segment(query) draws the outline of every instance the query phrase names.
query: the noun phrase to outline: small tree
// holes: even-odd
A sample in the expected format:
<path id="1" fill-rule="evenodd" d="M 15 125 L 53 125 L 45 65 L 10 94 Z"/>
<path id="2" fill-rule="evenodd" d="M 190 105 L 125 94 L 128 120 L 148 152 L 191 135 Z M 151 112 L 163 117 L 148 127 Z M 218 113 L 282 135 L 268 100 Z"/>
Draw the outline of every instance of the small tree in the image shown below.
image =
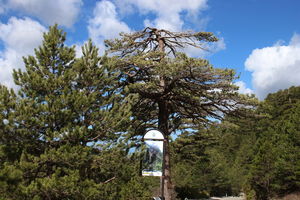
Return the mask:
<path id="1" fill-rule="evenodd" d="M 170 158 L 168 146 L 171 133 L 177 130 L 191 128 L 197 123 L 207 123 L 213 119 L 220 119 L 226 114 L 232 113 L 242 106 L 246 101 L 237 92 L 237 88 L 233 83 L 236 77 L 234 71 L 229 69 L 222 69 L 214 68 L 206 59 L 191 58 L 183 53 L 177 51 L 187 46 L 193 46 L 199 48 L 203 48 L 203 42 L 214 42 L 218 40 L 212 33 L 202 32 L 184 32 L 178 33 L 165 30 L 147 27 L 143 31 L 127 34 L 121 34 L 121 39 L 106 41 L 107 46 L 114 56 L 112 60 L 113 64 L 120 73 L 120 81 L 126 95 L 137 95 L 133 102 L 133 119 L 140 122 L 141 129 L 149 127 L 158 127 L 166 139 L 167 148 L 165 154 L 164 184 L 167 186 L 164 193 L 165 198 L 168 200 L 172 199 L 172 192 Z"/>

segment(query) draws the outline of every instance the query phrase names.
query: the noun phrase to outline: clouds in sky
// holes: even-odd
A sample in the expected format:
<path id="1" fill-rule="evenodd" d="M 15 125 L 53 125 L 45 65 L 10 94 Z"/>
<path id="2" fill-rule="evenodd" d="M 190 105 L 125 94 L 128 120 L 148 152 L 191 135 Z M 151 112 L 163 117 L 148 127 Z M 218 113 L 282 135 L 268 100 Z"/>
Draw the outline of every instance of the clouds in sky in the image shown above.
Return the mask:
<path id="1" fill-rule="evenodd" d="M 77 18 L 80 11 L 80 8 L 82 4 L 82 0 L 54 0 L 56 1 L 48 0 L 8 0 L 6 5 L 7 9 L 11 9 L 36 17 L 44 22 L 48 25 L 52 25 L 56 23 L 67 27 L 71 27 L 75 22 Z"/>
<path id="2" fill-rule="evenodd" d="M 0 0 L 0 15 L 4 15 L 10 11 L 14 11 L 24 16 L 29 16 L 24 18 L 17 18 L 13 17 L 6 23 L 1 22 L 1 32 L 0 41 L 4 44 L 0 54 L 0 83 L 12 87 L 14 86 L 11 74 L 13 68 L 23 68 L 22 56 L 33 54 L 33 49 L 39 45 L 41 41 L 43 32 L 47 31 L 44 25 L 51 25 L 55 23 L 70 28 L 78 20 L 78 16 L 83 6 L 83 0 L 58 0 L 54 1 L 44 0 Z M 190 0 L 175 2 L 172 0 L 153 0 L 149 1 L 139 0 L 103 0 L 96 2 L 86 27 L 89 35 L 98 46 L 102 54 L 104 51 L 104 39 L 111 39 L 117 37 L 120 32 L 129 32 L 134 31 L 121 19 L 132 13 L 141 15 L 145 18 L 144 23 L 145 26 L 154 26 L 160 28 L 169 29 L 175 31 L 183 31 L 186 19 L 197 18 L 200 12 L 207 8 L 207 0 Z M 185 52 L 191 56 L 198 57 L 203 57 L 221 50 L 225 49 L 226 45 L 222 37 L 219 42 L 214 43 L 207 47 L 210 51 L 205 51 L 191 47 L 185 49 Z M 77 56 L 81 55 L 81 49 L 79 46 L 85 41 L 76 41 Z M 35 21 L 34 19 L 40 20 L 40 22 Z"/>
<path id="3" fill-rule="evenodd" d="M 26 16 L 22 18 L 11 17 L 6 21 L 0 20 L 0 83 L 14 88 L 11 73 L 14 68 L 24 68 L 22 58 L 22 56 L 32 55 L 34 48 L 40 44 L 42 39 L 42 33 L 47 31 L 46 26 L 56 23 L 67 28 L 74 28 L 74 24 L 80 20 L 79 16 L 84 8 L 84 0 L 0 0 L 0 16 L 11 15 Z M 132 24 L 127 24 L 125 21 L 129 15 L 136 15 L 139 19 L 143 18 L 144 26 L 149 26 L 172 30 L 173 31 L 183 31 L 190 25 L 192 20 L 198 21 L 196 28 L 201 27 L 201 22 L 202 18 L 198 18 L 202 11 L 208 8 L 208 0 L 187 0 L 183 1 L 163 0 L 97 0 L 93 6 L 89 16 L 83 19 L 88 19 L 81 28 L 86 29 L 89 37 L 98 45 L 101 53 L 105 52 L 103 40 L 118 37 L 120 32 L 129 32 L 134 31 Z M 300 84 L 300 80 L 298 76 L 300 73 L 300 35 L 295 33 L 288 44 L 278 42 L 272 46 L 253 50 L 245 62 L 245 69 L 252 73 L 252 78 L 253 90 L 248 89 L 245 83 L 241 81 L 236 83 L 240 88 L 240 93 L 255 93 L 261 99 L 265 97 L 267 93 L 275 92 L 279 89 L 283 89 L 291 86 Z M 210 50 L 206 52 L 195 48 L 189 48 L 183 49 L 187 54 L 194 57 L 204 57 L 227 48 L 224 40 L 221 36 L 218 42 L 209 44 L 205 47 Z M 77 50 L 86 41 L 76 41 L 72 38 Z M 75 31 L 80 33 L 80 29 Z M 77 52 L 79 56 L 81 52 Z"/>
<path id="4" fill-rule="evenodd" d="M 9 87 L 15 87 L 12 78 L 12 73 L 13 69 L 20 68 L 24 68 L 22 57 L 33 54 L 34 50 L 37 46 L 41 44 L 42 39 L 42 35 L 47 29 L 39 23 L 30 19 L 31 18 L 18 19 L 14 17 L 11 17 L 6 25 L 0 22 L 0 40 L 3 41 L 4 49 L 0 53 L 0 83 L 5 85 Z"/>
<path id="5" fill-rule="evenodd" d="M 116 0 L 117 4 L 119 7 L 122 13 L 130 11 L 136 10 L 145 15 L 148 14 L 153 14 L 156 16 L 155 19 L 144 19 L 144 25 L 154 27 L 166 29 L 174 31 L 180 31 L 183 29 L 184 21 L 181 15 L 185 12 L 188 16 L 195 16 L 199 14 L 199 12 L 207 8 L 207 0 L 194 0 L 176 1 L 176 3 L 172 0 L 153 0 L 149 1 L 141 0 Z"/>
<path id="6" fill-rule="evenodd" d="M 294 34 L 290 41 L 288 45 L 283 45 L 281 41 L 281 43 L 277 43 L 271 47 L 267 47 L 253 50 L 247 59 L 245 63 L 246 69 L 252 72 L 252 82 L 255 92 L 260 99 L 263 99 L 268 93 L 275 92 L 280 89 L 284 89 L 294 85 L 295 86 L 300 85 L 300 80 L 299 76 L 300 72 L 300 35 Z"/>
<path id="7" fill-rule="evenodd" d="M 149 1 L 139 0 L 121 0 L 109 1 L 106 0 L 97 2 L 93 12 L 93 16 L 89 21 L 88 27 L 89 37 L 100 47 L 100 51 L 103 52 L 104 47 L 103 43 L 104 39 L 109 39 L 118 37 L 120 32 L 131 32 L 131 29 L 120 17 L 137 12 L 142 15 L 153 14 L 157 17 L 151 20 L 146 18 L 144 21 L 144 26 L 156 27 L 176 31 L 183 31 L 184 20 L 182 14 L 184 11 L 189 16 L 196 16 L 201 11 L 207 8 L 207 0 L 191 0 L 181 1 L 174 3 L 173 0 L 153 0 Z M 208 47 L 213 53 L 225 49 L 225 44 L 222 37 L 221 40 Z M 200 57 L 208 54 L 202 50 L 193 48 L 186 49 L 188 55 Z M 119 15 L 118 10 L 121 14 L 121 16 Z"/>
<path id="8" fill-rule="evenodd" d="M 35 48 L 41 44 L 43 33 L 48 30 L 38 22 L 28 17 L 22 18 L 11 17 L 6 24 L 0 21 L 0 41 L 3 45 L 3 50 L 0 49 L 0 83 L 12 88 L 16 87 L 12 78 L 12 73 L 13 69 L 24 68 L 22 57 L 33 54 Z M 82 4 L 82 0 L 58 0 L 54 1 L 44 0 L 0 0 L 0 15 L 5 15 L 6 12 L 13 11 L 39 19 L 47 25 L 52 25 L 56 23 L 66 27 L 70 27 L 75 23 L 80 11 L 80 8 Z"/>
<path id="9" fill-rule="evenodd" d="M 239 93 L 244 94 L 254 94 L 254 91 L 249 88 L 247 88 L 245 82 L 241 81 L 237 81 L 236 83 L 235 81 L 235 86 L 236 84 L 239 88 Z"/>
<path id="10" fill-rule="evenodd" d="M 114 0 L 121 14 L 124 15 L 131 13 L 137 12 L 142 15 L 146 16 L 144 23 L 144 27 L 155 27 L 168 30 L 175 31 L 184 31 L 184 26 L 187 18 L 188 20 L 196 19 L 198 25 L 202 25 L 207 19 L 199 19 L 198 16 L 200 12 L 208 8 L 207 0 L 194 0 L 176 1 L 176 3 L 172 0 L 153 0 L 149 1 L 141 0 Z M 225 49 L 226 47 L 224 40 L 224 38 L 219 38 L 221 39 L 217 42 L 204 46 L 208 51 L 204 51 L 200 49 L 192 47 L 188 47 L 182 50 L 190 56 L 197 57 L 204 57 L 211 54 Z M 154 15 L 154 19 L 151 19 L 147 16 L 150 14 Z"/>
<path id="11" fill-rule="evenodd" d="M 103 52 L 104 47 L 103 43 L 104 39 L 112 39 L 118 37 L 119 33 L 122 32 L 129 32 L 131 31 L 128 25 L 124 22 L 119 19 L 118 14 L 116 10 L 116 7 L 112 2 L 104 0 L 105 1 L 100 1 L 96 3 L 96 7 L 94 9 L 92 18 L 89 20 L 88 25 L 88 30 L 90 38 L 100 47 L 100 51 Z"/>

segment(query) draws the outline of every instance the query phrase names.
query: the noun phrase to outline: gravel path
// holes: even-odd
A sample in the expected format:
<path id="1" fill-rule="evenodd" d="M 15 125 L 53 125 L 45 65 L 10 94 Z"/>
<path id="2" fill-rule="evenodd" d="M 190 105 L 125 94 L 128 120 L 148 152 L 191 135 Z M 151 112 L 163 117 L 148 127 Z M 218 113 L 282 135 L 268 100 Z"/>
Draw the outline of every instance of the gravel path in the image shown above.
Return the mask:
<path id="1" fill-rule="evenodd" d="M 246 200 L 246 198 L 242 196 L 237 197 L 235 196 L 229 196 L 227 197 L 212 197 L 209 199 L 214 200 Z"/>

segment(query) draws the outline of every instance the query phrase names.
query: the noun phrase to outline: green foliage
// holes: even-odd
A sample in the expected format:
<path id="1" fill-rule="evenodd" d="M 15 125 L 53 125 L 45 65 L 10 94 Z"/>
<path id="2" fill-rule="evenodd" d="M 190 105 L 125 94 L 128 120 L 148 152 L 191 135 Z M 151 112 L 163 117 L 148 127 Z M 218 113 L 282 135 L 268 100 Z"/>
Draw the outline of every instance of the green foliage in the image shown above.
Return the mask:
<path id="1" fill-rule="evenodd" d="M 154 191 L 154 187 L 152 186 L 158 186 L 157 184 L 158 182 L 156 178 L 150 177 L 144 178 L 146 177 L 134 176 L 130 181 L 125 184 L 127 185 L 122 186 L 120 194 L 121 194 L 120 199 L 121 200 L 147 200 L 151 199 L 149 197 L 153 196 Z"/>
<path id="2" fill-rule="evenodd" d="M 16 83 L 19 87 L 19 96 L 0 85 L 0 192 L 1 199 L 95 199 L 100 200 L 127 199 L 126 192 L 136 190 L 138 195 L 144 198 L 149 197 L 154 182 L 142 181 L 138 178 L 139 159 L 134 156 L 128 156 L 126 149 L 120 142 L 120 135 L 124 129 L 124 125 L 128 123 L 130 114 L 127 101 L 117 89 L 118 84 L 117 73 L 113 72 L 106 56 L 99 57 L 97 48 L 90 41 L 82 47 L 83 56 L 76 58 L 74 47 L 65 47 L 66 34 L 56 26 L 52 26 L 44 36 L 43 44 L 35 50 L 35 55 L 24 58 L 26 71 L 14 71 L 13 75 Z"/>
<path id="3" fill-rule="evenodd" d="M 231 83 L 235 78 L 234 71 L 227 69 L 221 69 L 213 68 L 207 60 L 201 59 L 190 58 L 183 54 L 179 54 L 174 58 L 163 57 L 158 63 L 156 60 L 162 53 L 158 52 L 150 52 L 152 53 L 134 55 L 115 60 L 115 65 L 120 72 L 120 80 L 123 82 L 124 90 L 128 94 L 135 94 L 138 98 L 134 99 L 132 108 L 132 112 L 135 120 L 141 121 L 141 125 L 145 127 L 157 127 L 159 111 L 159 105 L 162 100 L 168 102 L 167 107 L 168 119 L 172 130 L 182 129 L 187 126 L 188 120 L 197 120 L 200 122 L 207 122 L 213 118 L 222 119 L 222 112 L 226 113 L 231 111 L 236 106 L 246 103 L 238 94 L 236 91 L 237 88 Z M 158 77 L 164 77 L 164 86 L 161 86 L 161 79 Z M 226 103 L 231 100 L 235 102 L 235 105 Z M 189 127 L 195 125 L 192 122 Z"/>
<path id="4" fill-rule="evenodd" d="M 0 167 L 6 162 L 12 162 L 16 159 L 17 159 L 20 153 L 20 147 L 21 149 L 20 143 L 15 141 L 20 139 L 20 135 L 19 133 L 15 128 L 17 99 L 17 98 L 13 90 L 9 90 L 4 86 L 0 85 Z"/>
<path id="5" fill-rule="evenodd" d="M 200 126 L 198 134 L 189 133 L 183 134 L 177 138 L 173 145 L 176 152 L 174 166 L 175 179 L 177 187 L 178 196 L 183 199 L 186 197 L 193 198 L 199 198 L 199 195 L 204 191 L 209 195 L 217 195 L 222 196 L 226 194 L 232 194 L 236 195 L 242 192 L 246 193 L 248 199 L 258 199 L 263 200 L 285 195 L 299 190 L 299 162 L 300 158 L 299 139 L 299 123 L 300 87 L 292 87 L 290 88 L 270 95 L 256 108 L 247 111 L 243 117 L 226 116 L 225 120 L 206 129 Z M 204 137 L 210 132 L 210 139 Z M 202 134 L 202 138 L 198 137 Z"/>
<path id="6" fill-rule="evenodd" d="M 299 87 L 291 87 L 291 88 L 269 95 L 260 105 L 255 112 L 253 116 L 245 119 L 241 118 L 228 118 L 222 122 L 220 131 L 223 135 L 219 141 L 219 145 L 213 149 L 225 159 L 224 170 L 226 170 L 226 177 L 230 180 L 231 190 L 236 193 L 243 191 L 247 194 L 249 198 L 262 199 L 269 199 L 273 197 L 285 195 L 299 190 L 299 162 L 300 158 L 299 139 L 299 127 L 298 122 L 300 110 L 299 109 Z M 214 152 L 211 156 L 215 156 Z"/>
<path id="7" fill-rule="evenodd" d="M 6 162 L 4 163 L 3 163 L 0 169 L 0 191 L 1 193 L 0 198 L 11 199 L 18 199 L 19 197 L 22 193 L 21 189 L 18 186 L 19 184 L 22 180 L 22 171 L 20 170 L 16 167 Z"/>
<path id="8" fill-rule="evenodd" d="M 179 198 L 183 199 L 186 198 L 207 198 L 214 195 L 220 196 L 231 193 L 229 181 L 224 166 L 226 164 L 226 160 L 221 154 L 216 151 L 216 147 L 218 140 L 216 133 L 215 135 L 216 128 L 212 126 L 208 128 L 199 127 L 199 132 L 189 133 L 187 132 L 179 136 L 172 145 L 175 151 L 174 166 L 173 170 L 175 183 L 176 183 L 176 189 Z"/>
<path id="9" fill-rule="evenodd" d="M 273 196 L 284 195 L 300 189 L 299 181 L 300 179 L 299 174 L 300 170 L 299 166 L 300 158 L 300 150 L 299 146 L 300 132 L 298 122 L 300 111 L 299 106 L 300 101 L 299 97 L 300 91 L 299 87 L 291 87 L 291 88 L 269 95 L 263 103 L 259 111 L 267 114 L 267 117 L 262 120 L 260 125 L 261 129 L 261 133 L 254 148 L 255 152 L 254 160 L 251 166 L 250 175 L 250 182 L 256 193 L 258 199 L 266 199 Z"/>
<path id="10" fill-rule="evenodd" d="M 164 160 L 166 164 L 164 168 L 166 188 L 165 195 L 167 199 L 171 199 L 172 187 L 170 173 L 169 137 L 171 133 L 179 130 L 184 131 L 189 131 L 197 128 L 198 124 L 208 123 L 213 119 L 222 119 L 225 114 L 235 113 L 238 114 L 241 108 L 245 108 L 244 104 L 250 104 L 249 97 L 244 97 L 238 94 L 238 87 L 231 83 L 236 79 L 234 70 L 228 69 L 214 68 L 206 59 L 192 58 L 183 53 L 178 53 L 179 50 L 187 46 L 202 47 L 200 42 L 213 42 L 218 40 L 212 33 L 205 33 L 201 32 L 195 33 L 190 32 L 178 33 L 165 30 L 147 27 L 143 31 L 127 34 L 122 34 L 120 39 L 106 41 L 106 44 L 114 55 L 110 61 L 119 74 L 120 86 L 123 95 L 126 97 L 134 96 L 129 103 L 132 105 L 131 110 L 132 113 L 131 118 L 133 122 L 125 137 L 129 140 L 136 140 L 144 134 L 146 129 L 153 128 L 158 128 L 167 140 L 165 149 Z"/>
<path id="11" fill-rule="evenodd" d="M 82 47 L 82 56 L 76 59 L 74 47 L 65 46 L 66 34 L 55 25 L 44 36 L 43 44 L 35 50 L 35 54 L 24 58 L 26 71 L 16 70 L 13 74 L 15 81 L 19 88 L 18 94 L 0 85 L 0 199 L 98 199 L 109 200 L 146 199 L 157 194 L 159 179 L 151 177 L 139 177 L 140 156 L 138 152 L 132 153 L 130 148 L 134 146 L 138 150 L 141 144 L 141 136 L 146 129 L 159 127 L 168 140 L 171 133 L 181 133 L 167 150 L 165 160 L 168 164 L 171 156 L 173 179 L 178 198 L 203 198 L 215 195 L 237 194 L 243 191 L 249 197 L 263 200 L 300 190 L 300 130 L 299 126 L 300 110 L 300 87 L 294 87 L 271 94 L 257 106 L 255 98 L 238 94 L 237 87 L 232 84 L 236 77 L 233 70 L 214 68 L 207 60 L 192 58 L 176 50 L 187 45 L 199 46 L 198 41 L 212 42 L 218 40 L 210 33 L 174 33 L 164 30 L 148 28 L 141 32 L 125 34 L 119 39 L 106 43 L 114 53 L 112 57 L 98 55 L 98 50 L 90 40 Z M 172 188 L 170 177 L 165 176 L 168 183 L 167 188 Z M 175 40 L 178 36 L 182 40 Z M 171 170 L 167 168 L 168 175 Z"/>

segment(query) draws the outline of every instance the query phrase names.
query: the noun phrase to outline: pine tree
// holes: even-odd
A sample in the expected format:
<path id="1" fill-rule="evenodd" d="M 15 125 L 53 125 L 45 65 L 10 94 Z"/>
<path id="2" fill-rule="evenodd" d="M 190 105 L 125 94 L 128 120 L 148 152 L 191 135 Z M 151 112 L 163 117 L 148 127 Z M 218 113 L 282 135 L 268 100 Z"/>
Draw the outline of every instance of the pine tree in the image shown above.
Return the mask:
<path id="1" fill-rule="evenodd" d="M 188 121 L 191 126 L 196 121 L 202 123 L 206 123 L 212 119 L 220 119 L 227 113 L 236 112 L 239 107 L 245 103 L 244 99 L 239 96 L 237 92 L 237 87 L 232 83 L 235 79 L 234 71 L 229 69 L 222 69 L 214 68 L 207 60 L 203 59 L 191 58 L 183 53 L 177 51 L 187 46 L 193 46 L 202 48 L 202 42 L 213 42 L 218 40 L 212 33 L 202 32 L 193 33 L 189 32 L 176 33 L 165 30 L 148 27 L 142 31 L 129 34 L 121 34 L 121 39 L 106 41 L 108 47 L 115 57 L 112 61 L 120 73 L 120 81 L 125 94 L 134 94 L 136 98 L 133 104 L 133 115 L 132 119 L 140 122 L 140 126 L 144 128 L 156 127 L 163 133 L 166 140 L 165 164 L 164 179 L 166 187 L 164 195 L 167 200 L 172 199 L 171 194 L 172 188 L 170 166 L 170 157 L 168 148 L 170 134 L 179 129 L 186 128 Z M 143 133 L 133 133 L 133 136 Z"/>
<path id="2" fill-rule="evenodd" d="M 110 116 L 107 107 L 111 107 L 108 94 L 111 81 L 108 74 L 105 73 L 104 67 L 101 67 L 103 60 L 98 55 L 97 48 L 90 42 L 83 47 L 83 57 L 79 59 L 75 59 L 75 49 L 64 46 L 65 38 L 65 34 L 55 26 L 50 28 L 49 33 L 44 35 L 44 41 L 42 46 L 35 50 L 36 57 L 30 56 L 24 59 L 26 70 L 25 72 L 17 71 L 14 72 L 15 82 L 21 87 L 20 94 L 23 98 L 24 110 L 29 109 L 32 116 L 40 116 L 33 118 L 39 122 L 34 122 L 37 136 L 44 143 L 48 146 L 54 146 L 66 142 L 85 145 L 89 142 L 97 141 L 97 139 L 115 139 L 115 135 L 110 135 L 109 127 L 105 123 Z"/>
<path id="3" fill-rule="evenodd" d="M 299 181 L 300 179 L 299 174 L 300 170 L 299 166 L 300 158 L 300 153 L 299 144 L 300 134 L 298 119 L 299 119 L 300 109 L 299 93 L 300 89 L 299 87 L 291 87 L 291 88 L 279 91 L 273 94 L 269 94 L 258 110 L 258 111 L 266 116 L 260 121 L 257 132 L 258 139 L 254 149 L 255 151 L 254 159 L 251 165 L 249 178 L 251 187 L 255 190 L 256 196 L 259 199 L 269 199 L 275 196 L 282 196 L 299 190 Z"/>
<path id="4" fill-rule="evenodd" d="M 115 89 L 116 75 L 111 71 L 106 63 L 106 57 L 99 57 L 97 48 L 89 41 L 82 49 L 83 56 L 76 59 L 74 47 L 65 46 L 66 34 L 56 26 L 52 26 L 44 36 L 43 44 L 35 50 L 35 55 L 24 58 L 26 71 L 14 71 L 15 82 L 19 87 L 19 98 L 16 105 L 15 114 L 10 115 L 9 109 L 14 110 L 14 103 L 15 95 L 1 88 L 1 101 L 5 102 L 1 108 L 4 114 L 1 118 L 1 126 L 5 126 L 3 130 L 12 134 L 13 141 L 17 141 L 16 133 L 10 132 L 10 126 L 14 126 L 13 130 L 20 134 L 20 146 L 16 151 L 16 159 L 9 165 L 4 163 L 3 168 L 0 172 L 0 177 L 9 177 L 3 181 L 7 186 L 1 188 L 8 199 L 121 199 L 121 190 L 134 174 L 130 169 L 130 159 L 122 148 L 116 148 L 124 124 L 129 117 L 126 115 L 126 105 L 118 102 L 124 101 Z M 9 145 L 9 142 L 1 141 L 2 149 Z M 119 109 L 124 110 L 120 115 Z M 8 156 L 2 159 L 8 160 Z M 145 190 L 141 190 L 142 195 Z"/>
<path id="5" fill-rule="evenodd" d="M 208 148 L 213 148 L 216 144 L 216 137 L 211 133 L 214 133 L 213 126 L 206 127 L 200 126 L 199 131 L 195 132 L 190 132 L 186 131 L 177 137 L 175 141 L 171 143 L 172 151 L 173 149 L 172 162 L 172 176 L 176 186 L 175 188 L 177 195 L 180 199 L 191 198 L 189 199 L 209 198 L 209 196 L 215 194 L 212 190 L 212 186 L 213 184 L 211 180 L 213 174 L 212 170 L 213 168 L 210 164 L 210 158 L 208 152 Z"/>

